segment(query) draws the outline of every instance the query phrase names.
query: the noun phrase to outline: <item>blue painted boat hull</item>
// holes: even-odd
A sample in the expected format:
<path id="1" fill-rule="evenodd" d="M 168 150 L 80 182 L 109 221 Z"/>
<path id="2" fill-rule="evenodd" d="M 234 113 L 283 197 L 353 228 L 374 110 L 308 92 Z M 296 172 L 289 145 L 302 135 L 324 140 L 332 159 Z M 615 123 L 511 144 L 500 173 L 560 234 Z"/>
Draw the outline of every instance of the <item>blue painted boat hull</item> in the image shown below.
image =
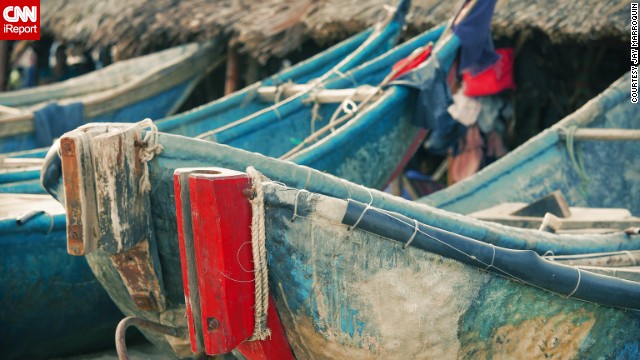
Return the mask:
<path id="1" fill-rule="evenodd" d="M 546 358 L 555 357 L 567 359 L 604 358 L 634 358 L 639 356 L 640 318 L 640 283 L 598 275 L 572 267 L 545 261 L 533 252 L 496 249 L 492 257 L 491 246 L 422 224 L 416 237 L 413 219 L 370 208 L 362 217 L 366 204 L 359 203 L 357 207 L 343 200 L 303 192 L 271 183 L 264 185 L 266 237 L 270 293 L 275 296 L 279 315 L 296 356 L 302 358 L 430 358 Z M 634 308 L 622 309 L 593 300 L 580 301 L 581 295 Z M 546 286 L 561 289 L 566 276 L 566 285 L 562 291 L 551 292 Z M 413 246 L 404 248 L 410 238 Z M 488 251 L 477 251 L 484 246 Z"/>
<path id="2" fill-rule="evenodd" d="M 176 56 L 164 65 L 157 65 L 138 78 L 134 78 L 113 88 L 91 94 L 56 100 L 61 104 L 82 103 L 83 107 L 82 122 L 108 122 L 117 119 L 121 121 L 139 121 L 141 116 L 163 117 L 172 114 L 184 101 L 209 67 L 220 62 L 222 47 L 213 43 L 202 45 L 190 44 L 171 51 Z M 43 103 L 26 109 L 20 114 L 5 118 L 0 123 L 0 153 L 14 152 L 33 149 L 40 146 L 35 133 L 34 113 L 44 107 Z M 26 129 L 13 130 L 17 123 Z M 68 119 L 55 119 L 55 123 L 66 121 Z"/>
<path id="3" fill-rule="evenodd" d="M 306 83 L 313 80 L 320 86 L 320 80 L 325 87 L 334 89 L 351 87 L 361 84 L 377 84 L 393 63 L 407 56 L 415 47 L 437 40 L 443 29 L 438 28 L 424 34 L 396 49 L 392 52 L 385 53 L 396 44 L 404 21 L 398 18 L 380 30 L 368 30 L 349 39 L 289 69 L 223 98 L 184 113 L 155 121 L 160 131 L 189 136 L 196 136 L 204 132 L 229 124 L 239 119 L 256 117 L 261 119 L 252 121 L 253 124 L 272 121 L 276 116 L 283 116 L 289 121 L 309 117 L 309 105 L 303 101 L 309 96 L 299 96 L 287 104 L 274 105 L 257 99 L 257 92 L 261 87 L 290 83 Z M 262 151 L 273 147 L 255 148 L 258 143 L 255 139 L 263 135 L 241 126 L 218 136 L 215 141 L 221 142 L 257 151 Z M 16 177 L 25 177 L 14 173 L 0 174 L 0 193 L 13 191 L 17 189 L 26 193 L 43 193 L 43 189 L 33 182 L 13 183 Z M 142 114 L 151 119 L 163 118 L 163 114 L 150 113 L 143 108 L 118 114 L 114 112 L 102 116 L 98 121 L 109 121 L 116 118 L 120 122 L 139 121 Z M 42 157 L 47 151 L 38 150 L 29 152 L 21 152 L 8 155 L 14 157 Z M 327 121 L 335 108 L 324 106 L 322 112 Z M 360 70 L 357 74 L 347 76 L 343 75 L 360 64 Z M 235 142 L 226 139 L 231 137 L 242 137 Z M 295 113 L 291 117 L 286 111 Z M 377 57 L 374 61 L 367 61 Z M 133 118 L 128 114 L 134 114 Z M 297 140 L 292 137 L 291 141 Z"/>
<path id="4" fill-rule="evenodd" d="M 116 307 L 95 277 L 89 270 L 85 259 L 66 256 L 66 233 L 64 216 L 51 213 L 42 213 L 19 225 L 14 218 L 0 218 L 0 302 L 5 305 L 0 312 L 0 356 L 4 359 L 41 359 L 62 356 L 66 356 L 113 347 L 113 332 L 122 313 Z M 5 197 L 0 199 L 7 206 Z M 37 204 L 31 208 L 41 208 Z"/>
<path id="5" fill-rule="evenodd" d="M 303 342 L 307 337 L 324 341 L 315 351 L 335 351 L 336 356 L 383 355 L 395 342 L 376 344 L 377 338 L 396 339 L 395 333 L 404 334 L 401 330 L 374 322 L 407 314 L 404 307 L 388 306 L 389 302 L 367 303 L 373 286 L 412 309 L 431 309 L 446 305 L 452 312 L 430 320 L 424 317 L 406 320 L 410 325 L 423 318 L 429 326 L 419 326 L 432 342 L 406 343 L 411 336 L 403 336 L 398 344 L 407 344 L 409 356 L 420 356 L 424 351 L 453 348 L 458 355 L 525 353 L 518 345 L 518 338 L 533 339 L 530 346 L 546 340 L 544 352 L 565 351 L 566 357 L 633 355 L 637 353 L 637 329 L 631 320 L 636 314 L 567 299 L 468 268 L 463 264 L 424 252 L 406 251 L 392 241 L 379 246 L 380 238 L 372 239 L 367 235 L 343 248 L 328 235 L 317 239 L 328 245 L 310 258 L 309 235 L 299 236 L 302 230 L 284 231 L 294 225 L 282 223 L 288 214 L 275 219 L 271 229 L 270 260 L 274 270 L 271 279 L 273 290 L 282 284 L 289 307 L 279 302 L 280 314 L 286 317 L 285 323 L 298 328 L 290 340 L 297 343 L 300 357 L 307 355 Z M 575 254 L 640 249 L 640 236 L 617 232 L 606 234 L 561 235 L 488 223 L 419 203 L 413 203 L 345 181 L 339 177 L 379 186 L 385 181 L 377 172 L 391 154 L 372 137 L 353 137 L 359 129 L 367 133 L 374 129 L 375 118 L 383 124 L 389 116 L 375 116 L 375 112 L 398 111 L 393 100 L 401 98 L 408 89 L 391 87 L 369 114 L 365 112 L 327 138 L 293 157 L 292 161 L 309 167 L 297 165 L 223 145 L 160 133 L 157 140 L 165 149 L 149 163 L 150 194 L 150 218 L 162 268 L 162 290 L 168 302 L 181 310 L 183 299 L 174 208 L 172 191 L 173 171 L 179 167 L 214 166 L 240 170 L 250 164 L 269 177 L 293 187 L 344 199 L 353 199 L 465 237 L 511 249 L 528 249 L 535 253 Z M 609 89 L 562 122 L 561 127 L 574 123 L 581 126 L 637 128 L 640 123 L 628 99 L 630 77 L 626 75 Z M 100 248 L 87 256 L 101 282 L 126 314 L 152 318 L 154 313 L 138 310 L 108 260 L 108 252 Z M 478 176 L 491 172 L 493 167 L 524 160 L 534 148 L 549 149 L 566 161 L 556 127 L 531 140 Z M 626 204 L 636 214 L 636 202 L 629 203 L 627 189 L 636 189 L 640 177 L 621 174 L 626 182 L 617 204 Z M 594 147 L 584 146 L 581 150 L 609 153 L 606 148 L 610 146 L 626 149 L 629 145 L 607 142 Z M 512 200 L 527 199 L 536 188 L 514 186 Z M 310 268 L 314 267 L 325 295 L 312 293 Z M 531 335 L 526 331 L 543 328 L 542 334 L 551 334 L 566 328 L 555 341 Z M 367 154 L 363 166 L 344 166 L 362 150 Z M 439 342 L 433 329 L 436 325 L 449 327 L 446 339 Z M 344 280 L 353 292 L 360 283 L 364 292 L 343 298 Z M 173 351 L 162 338 L 146 333 L 149 339 L 169 352 Z M 608 206 L 613 195 L 595 197 L 591 205 Z M 407 296 L 415 288 L 425 293 L 442 292 L 442 297 Z M 351 282 L 354 263 L 362 274 L 361 283 Z M 567 176 L 559 183 L 577 186 L 580 180 L 575 176 Z M 114 139 L 140 129 L 112 132 Z M 625 165 L 632 152 L 626 151 L 620 159 Z M 403 288 L 404 283 L 395 279 L 418 279 Z M 565 344 L 568 350 L 555 349 L 554 343 Z M 458 324 L 460 331 L 450 332 L 451 323 Z M 512 176 L 531 177 L 512 170 Z M 595 167 L 585 158 L 586 169 Z M 560 159 L 550 163 L 557 169 Z M 390 282 L 387 273 L 395 275 Z M 605 204 L 596 203 L 600 197 Z"/>
<path id="6" fill-rule="evenodd" d="M 272 79 L 266 81 L 272 83 L 277 80 L 303 80 L 319 77 L 325 72 L 327 67 L 332 67 L 342 59 L 347 51 L 356 48 L 369 36 L 371 32 L 365 32 L 317 57 L 313 61 L 300 64 Z M 48 255 L 50 259 L 39 259 L 43 265 L 52 264 L 51 266 L 68 261 L 69 257 L 66 253 L 66 243 L 63 236 L 54 237 L 50 234 L 64 234 L 65 215 L 53 215 L 55 225 L 48 237 L 41 233 L 33 236 L 39 236 L 38 244 L 45 244 L 56 250 Z M 250 107 L 239 109 L 234 107 L 234 102 L 252 96 L 252 89 L 239 92 L 225 99 L 229 102 L 223 101 L 216 102 L 214 106 L 197 109 L 184 115 L 186 119 L 210 120 L 209 129 L 217 124 L 210 117 L 210 112 L 224 114 L 235 111 L 253 111 Z M 390 27 L 377 36 L 378 40 L 374 49 L 365 48 L 348 62 L 341 65 L 343 70 L 365 60 L 369 57 L 384 51 L 392 46 L 402 25 L 394 21 Z M 97 293 L 88 288 L 86 297 L 95 297 L 95 302 L 89 304 L 85 307 L 77 307 L 78 312 L 75 316 L 79 318 L 90 319 L 96 308 L 107 308 L 112 306 L 111 302 L 99 297 L 105 293 L 101 288 Z M 85 264 L 83 259 L 74 259 L 80 261 L 79 268 L 60 268 L 57 277 L 66 278 L 70 283 L 82 276 L 93 278 Z M 111 334 L 109 337 L 101 337 L 102 342 L 111 343 L 113 331 L 113 314 L 105 312 L 105 318 L 93 318 L 90 323 L 97 328 L 108 328 Z M 48 298 L 40 303 L 59 303 L 59 298 L 76 294 L 66 292 L 61 293 L 62 288 L 56 288 L 47 293 Z M 26 190 L 33 184 L 33 180 L 26 179 L 21 182 L 8 183 L 2 185 L 13 190 Z M 24 337 L 24 327 L 14 327 L 7 338 L 19 338 Z M 18 350 L 17 346 L 14 354 L 25 356 L 34 355 L 29 348 L 22 347 Z M 183 130 L 188 127 L 176 124 L 175 117 L 164 121 Z M 19 242 L 14 234 L 8 238 L 6 242 L 0 246 L 12 246 L 10 240 Z M 64 337 L 73 334 L 78 337 L 81 336 L 67 327 Z M 122 293 L 122 287 L 114 293 L 116 303 L 121 306 L 118 297 L 118 293 Z M 117 279 L 108 278 L 115 273 L 106 273 L 109 282 L 115 283 Z M 13 295 L 15 299 L 28 295 L 23 293 L 17 293 Z M 50 342 L 54 342 L 61 337 L 50 336 Z M 46 215 L 40 215 L 39 221 L 45 221 L 40 218 L 49 219 Z M 429 36 L 437 38 L 440 32 L 436 32 Z M 94 267 L 94 272 L 99 274 L 101 270 Z M 76 351 L 86 349 L 77 346 Z M 67 271 L 74 271 L 74 274 L 66 274 Z M 20 235 L 20 228 L 14 232 Z M 77 327 L 80 332 L 85 328 Z M 34 281 L 40 281 L 36 277 Z M 79 299 L 74 296 L 73 300 Z M 19 286 L 20 282 L 14 285 Z M 265 107 L 268 105 L 260 104 Z"/>

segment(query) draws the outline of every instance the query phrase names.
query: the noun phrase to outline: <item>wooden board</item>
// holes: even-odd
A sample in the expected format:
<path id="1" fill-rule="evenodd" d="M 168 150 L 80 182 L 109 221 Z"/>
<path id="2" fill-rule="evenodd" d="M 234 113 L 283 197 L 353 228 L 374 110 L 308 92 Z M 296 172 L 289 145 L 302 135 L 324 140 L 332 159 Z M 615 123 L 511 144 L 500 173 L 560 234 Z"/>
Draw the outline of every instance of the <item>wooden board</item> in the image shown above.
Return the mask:
<path id="1" fill-rule="evenodd" d="M 631 216 L 631 213 L 627 209 L 613 208 L 596 208 L 570 207 L 570 216 L 566 218 L 559 218 L 561 224 L 560 229 L 565 230 L 580 230 L 609 228 L 612 229 L 623 230 L 629 227 L 635 227 L 640 226 L 640 218 Z M 531 216 L 518 216 L 513 214 L 527 205 L 526 203 L 505 203 L 469 214 L 469 216 L 482 220 L 494 222 L 509 226 L 538 229 L 542 223 L 543 217 Z"/>

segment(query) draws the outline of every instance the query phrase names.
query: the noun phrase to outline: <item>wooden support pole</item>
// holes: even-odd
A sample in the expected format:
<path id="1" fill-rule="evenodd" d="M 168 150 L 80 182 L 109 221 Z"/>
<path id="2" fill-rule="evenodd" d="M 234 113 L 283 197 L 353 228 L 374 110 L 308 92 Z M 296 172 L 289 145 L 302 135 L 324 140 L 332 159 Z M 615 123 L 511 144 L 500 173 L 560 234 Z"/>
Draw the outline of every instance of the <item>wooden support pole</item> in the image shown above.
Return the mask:
<path id="1" fill-rule="evenodd" d="M 228 48 L 227 62 L 226 71 L 225 95 L 235 92 L 238 88 L 239 80 L 239 56 L 238 51 L 236 46 L 232 45 L 230 40 Z"/>
<path id="2" fill-rule="evenodd" d="M 2 40 L 0 43 L 0 91 L 5 91 L 7 88 L 9 69 L 8 70 L 9 62 L 9 44 L 7 40 Z"/>
<path id="3" fill-rule="evenodd" d="M 247 85 L 251 85 L 260 80 L 260 74 L 259 76 L 260 64 L 254 57 L 250 56 L 248 58 L 248 63 L 246 75 L 245 80 Z"/>
<path id="4" fill-rule="evenodd" d="M 179 231 L 180 248 L 192 350 L 199 351 L 198 341 L 202 337 L 206 354 L 211 355 L 225 354 L 237 348 L 247 359 L 294 359 L 277 314 L 274 301 L 270 297 L 267 322 L 272 334 L 269 339 L 261 341 L 248 341 L 254 330 L 255 280 L 251 240 L 252 209 L 248 197 L 251 193 L 251 181 L 246 174 L 230 170 L 215 168 L 198 169 L 177 169 L 174 175 L 174 184 Z M 186 199 L 191 203 L 188 209 Z M 198 294 L 196 302 L 193 294 Z"/>

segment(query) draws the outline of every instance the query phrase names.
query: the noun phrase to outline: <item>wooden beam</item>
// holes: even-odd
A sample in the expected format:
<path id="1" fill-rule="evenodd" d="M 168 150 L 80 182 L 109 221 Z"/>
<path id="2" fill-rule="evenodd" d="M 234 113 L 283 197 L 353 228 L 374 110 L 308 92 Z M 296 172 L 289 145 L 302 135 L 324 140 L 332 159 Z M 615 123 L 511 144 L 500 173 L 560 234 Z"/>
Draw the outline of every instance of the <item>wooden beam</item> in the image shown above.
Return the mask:
<path id="1" fill-rule="evenodd" d="M 239 80 L 240 78 L 239 71 L 239 56 L 238 52 L 237 47 L 229 43 L 228 50 L 226 71 L 225 92 L 225 96 L 234 92 L 238 89 Z"/>
<path id="2" fill-rule="evenodd" d="M 572 215 L 568 205 L 564 197 L 560 191 L 557 190 L 541 198 L 537 199 L 532 203 L 512 213 L 512 215 L 521 216 L 531 216 L 542 217 L 549 213 L 561 218 L 566 218 Z"/>
<path id="3" fill-rule="evenodd" d="M 631 227 L 635 227 L 640 226 L 640 218 L 632 216 L 629 210 L 617 208 L 592 208 L 570 207 L 570 216 L 566 218 L 556 218 L 553 226 L 558 233 L 562 231 L 571 230 L 580 231 L 587 233 L 594 231 L 599 232 L 601 231 L 592 229 L 612 229 L 612 231 L 621 231 Z M 543 225 L 549 225 L 549 221 L 543 223 L 543 216 L 525 216 L 513 215 L 514 211 L 520 209 L 527 204 L 521 203 L 503 203 L 487 209 L 481 210 L 468 215 L 486 221 L 494 222 L 509 226 L 524 228 L 540 229 Z"/>
<path id="4" fill-rule="evenodd" d="M 9 71 L 8 65 L 9 67 L 9 44 L 7 40 L 2 40 L 0 43 L 0 91 L 6 91 L 7 87 Z"/>
<path id="5" fill-rule="evenodd" d="M 224 354 L 236 349 L 248 359 L 294 359 L 277 314 L 274 300 L 270 295 L 267 316 L 267 325 L 271 332 L 269 339 L 258 341 L 249 341 L 254 331 L 255 281 L 251 228 L 252 222 L 252 208 L 249 198 L 253 192 L 251 181 L 247 174 L 219 168 L 177 169 L 174 174 L 174 185 L 179 228 L 182 232 L 179 237 L 183 271 L 196 272 L 188 274 L 184 282 L 187 305 L 191 307 L 193 322 L 189 322 L 192 350 L 198 348 L 193 341 L 199 341 L 195 331 L 201 331 L 206 355 Z M 189 303 L 196 289 L 199 296 L 199 304 Z M 184 185 L 186 175 L 188 175 L 188 186 Z M 200 309 L 193 309 L 194 305 L 199 305 Z M 194 317 L 199 311 L 200 317 Z"/>
<path id="6" fill-rule="evenodd" d="M 640 130 L 630 129 L 610 129 L 588 128 L 582 128 L 576 130 L 574 134 L 574 139 L 579 140 L 615 141 L 631 141 L 640 140 Z M 559 133 L 561 139 L 566 140 L 568 133 L 562 129 Z"/>
<path id="7" fill-rule="evenodd" d="M 377 87 L 367 86 L 361 86 L 357 88 L 345 89 L 325 89 L 317 91 L 313 95 L 314 99 L 320 103 L 340 103 L 346 99 L 350 99 L 357 103 L 380 91 Z M 281 100 L 302 92 L 308 92 L 312 90 L 309 85 L 303 84 L 284 84 L 279 87 L 273 86 L 266 86 L 258 89 L 258 94 L 261 100 L 265 102 L 275 102 L 277 93 L 279 98 Z"/>

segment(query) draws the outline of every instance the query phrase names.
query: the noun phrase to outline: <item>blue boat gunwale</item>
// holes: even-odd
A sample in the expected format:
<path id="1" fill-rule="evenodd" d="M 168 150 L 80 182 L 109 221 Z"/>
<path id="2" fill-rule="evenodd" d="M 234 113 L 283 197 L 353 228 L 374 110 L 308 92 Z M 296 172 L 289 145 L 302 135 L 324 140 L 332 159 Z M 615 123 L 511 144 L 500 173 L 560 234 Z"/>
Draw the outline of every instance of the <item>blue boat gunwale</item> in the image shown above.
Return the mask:
<path id="1" fill-rule="evenodd" d="M 278 177 L 253 186 L 262 186 L 267 211 L 275 207 L 285 208 L 292 212 L 291 222 L 297 217 L 306 218 L 312 217 L 313 223 L 332 225 L 342 224 L 349 231 L 356 229 L 374 235 L 378 241 L 389 241 L 400 244 L 404 248 L 410 246 L 426 252 L 444 257 L 493 274 L 568 298 L 612 307 L 640 311 L 640 283 L 616 277 L 594 273 L 578 267 L 557 262 L 542 256 L 531 250 L 520 250 L 497 246 L 432 226 L 394 212 L 385 210 L 350 198 L 338 198 L 289 187 L 279 182 Z"/>
<path id="2" fill-rule="evenodd" d="M 387 71 L 391 63 L 397 61 L 406 56 L 417 47 L 438 39 L 444 29 L 444 24 L 429 30 L 360 65 L 359 65 L 343 76 L 328 77 L 325 87 L 330 88 L 336 88 L 349 87 L 354 79 L 368 76 L 379 71 Z M 160 131 L 170 131 L 175 128 L 183 126 L 189 126 L 190 121 L 197 122 L 203 121 L 209 113 L 225 110 L 245 101 L 250 92 L 256 91 L 265 82 L 259 82 L 233 94 L 178 115 L 155 121 Z M 320 57 L 327 61 L 325 54 L 329 52 L 337 52 L 338 55 L 349 52 L 354 47 L 359 45 L 364 37 L 369 35 L 374 30 L 370 29 L 349 40 L 351 45 L 331 48 L 313 57 L 295 65 L 281 74 L 290 77 L 290 71 L 305 67 L 304 72 L 312 71 L 314 58 Z M 9 190 L 18 189 L 33 192 L 32 188 L 41 188 L 33 182 L 29 182 L 9 184 L 3 178 L 2 188 Z M 13 154 L 8 154 L 8 157 L 31 157 L 35 154 L 44 156 L 45 149 L 17 152 Z M 286 103 L 277 103 L 263 110 L 266 114 L 273 109 L 288 104 Z M 294 105 L 293 109 L 297 111 L 299 105 Z M 242 131 L 238 136 L 247 132 Z M 396 31 L 392 29 L 387 32 Z"/>
<path id="3" fill-rule="evenodd" d="M 93 89 L 89 93 L 108 90 L 128 81 L 134 80 L 147 74 L 149 70 L 149 62 L 153 65 L 151 69 L 163 64 L 168 60 L 172 60 L 193 52 L 199 44 L 189 43 L 162 50 L 157 52 L 115 62 L 100 69 L 60 82 L 30 88 L 11 91 L 0 94 L 0 104 L 11 107 L 20 106 L 26 106 L 73 96 L 68 94 L 68 88 L 73 88 L 72 93 L 79 95 L 86 94 L 87 88 Z M 108 83 L 94 90 L 96 80 L 101 80 Z M 143 69 L 142 75 L 138 72 Z M 76 89 L 80 86 L 80 90 Z"/>

